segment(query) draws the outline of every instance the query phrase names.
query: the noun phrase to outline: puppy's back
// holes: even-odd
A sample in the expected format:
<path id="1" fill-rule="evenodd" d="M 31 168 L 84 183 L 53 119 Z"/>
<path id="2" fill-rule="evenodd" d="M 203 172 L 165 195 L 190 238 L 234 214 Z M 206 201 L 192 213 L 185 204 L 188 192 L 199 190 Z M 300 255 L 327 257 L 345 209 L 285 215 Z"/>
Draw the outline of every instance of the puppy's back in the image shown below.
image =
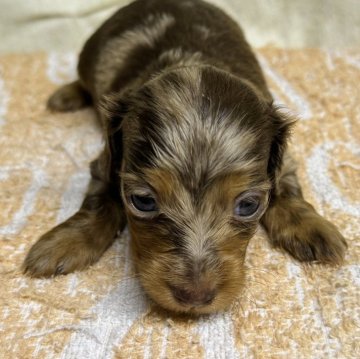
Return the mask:
<path id="1" fill-rule="evenodd" d="M 136 87 L 140 86 L 156 73 L 170 67 L 205 64 L 215 66 L 248 80 L 260 90 L 266 98 L 271 98 L 259 66 L 238 25 L 222 11 L 214 6 L 200 0 L 188 0 L 184 1 L 170 0 L 138 0 L 122 8 L 103 24 L 90 38 L 86 43 L 80 57 L 78 70 L 83 86 L 89 91 L 96 102 L 103 94 L 115 91 L 119 92 L 131 87 Z"/>

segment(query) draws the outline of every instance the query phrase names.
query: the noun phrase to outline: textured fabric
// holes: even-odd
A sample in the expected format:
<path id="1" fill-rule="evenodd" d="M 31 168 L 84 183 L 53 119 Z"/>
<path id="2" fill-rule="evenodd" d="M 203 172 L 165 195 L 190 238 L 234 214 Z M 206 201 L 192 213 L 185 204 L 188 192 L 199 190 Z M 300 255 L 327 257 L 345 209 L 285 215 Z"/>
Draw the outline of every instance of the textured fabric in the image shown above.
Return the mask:
<path id="1" fill-rule="evenodd" d="M 338 225 L 348 241 L 349 247 L 344 265 L 338 268 L 301 265 L 282 253 L 270 249 L 264 233 L 260 230 L 250 243 L 245 264 L 249 267 L 246 289 L 228 312 L 197 319 L 175 317 L 157 309 L 145 296 L 133 271 L 128 249 L 129 237 L 126 231 L 93 267 L 83 272 L 49 279 L 30 279 L 21 275 L 20 266 L 26 252 L 41 234 L 76 211 L 80 203 L 89 178 L 88 163 L 101 150 L 102 142 L 93 111 L 89 109 L 67 114 L 52 114 L 45 110 L 46 98 L 59 85 L 75 77 L 75 54 L 42 54 L 5 56 L 0 58 L 0 194 L 1 201 L 0 222 L 0 338 L 1 358 L 185 358 L 359 358 L 360 318 L 360 269 L 359 265 L 360 169 L 360 52 L 327 53 L 316 50 L 289 51 L 265 48 L 258 51 L 264 70 L 277 101 L 285 104 L 301 117 L 292 136 L 291 151 L 299 164 L 299 176 L 305 195 L 323 215 Z"/>

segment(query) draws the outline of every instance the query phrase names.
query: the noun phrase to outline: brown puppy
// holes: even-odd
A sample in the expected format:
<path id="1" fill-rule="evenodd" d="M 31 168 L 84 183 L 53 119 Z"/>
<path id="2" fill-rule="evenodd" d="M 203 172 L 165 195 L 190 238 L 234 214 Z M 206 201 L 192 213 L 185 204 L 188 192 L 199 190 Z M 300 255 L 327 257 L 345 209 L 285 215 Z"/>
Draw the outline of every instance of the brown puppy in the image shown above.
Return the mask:
<path id="1" fill-rule="evenodd" d="M 321 217 L 303 198 L 292 161 L 286 153 L 286 144 L 293 122 L 275 108 L 258 63 L 237 24 L 217 8 L 199 0 L 138 0 L 116 13 L 88 40 L 81 54 L 78 68 L 79 80 L 60 89 L 49 100 L 49 109 L 61 111 L 76 110 L 92 102 L 103 125 L 106 144 L 104 151 L 91 165 L 92 179 L 85 199 L 78 213 L 43 236 L 31 249 L 24 263 L 25 271 L 35 277 L 63 274 L 83 269 L 97 261 L 127 223 L 131 232 L 133 255 L 142 283 L 148 294 L 163 307 L 179 312 L 204 313 L 225 309 L 234 299 L 245 281 L 243 263 L 248 243 L 260 224 L 264 226 L 273 245 L 285 250 L 298 260 L 326 263 L 341 263 L 346 247 L 345 241 L 334 225 Z"/>

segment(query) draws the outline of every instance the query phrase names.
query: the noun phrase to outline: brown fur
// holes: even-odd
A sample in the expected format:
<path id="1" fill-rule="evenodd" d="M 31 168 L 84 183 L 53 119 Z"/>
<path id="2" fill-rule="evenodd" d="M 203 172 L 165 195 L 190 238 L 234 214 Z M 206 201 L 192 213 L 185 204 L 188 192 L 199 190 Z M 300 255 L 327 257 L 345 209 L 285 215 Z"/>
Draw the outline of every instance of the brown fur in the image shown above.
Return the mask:
<path id="1" fill-rule="evenodd" d="M 272 245 L 283 249 L 300 261 L 317 261 L 323 263 L 341 263 L 347 243 L 335 227 L 319 215 L 303 198 L 291 158 L 286 153 L 286 144 L 293 122 L 274 107 L 259 65 L 237 24 L 217 8 L 199 0 L 180 1 L 170 0 L 138 0 L 118 12 L 100 27 L 85 45 L 79 60 L 79 80 L 60 89 L 49 99 L 48 106 L 53 110 L 68 111 L 83 107 L 92 101 L 103 125 L 106 145 L 102 155 L 92 165 L 92 178 L 87 195 L 78 213 L 43 236 L 31 249 L 24 263 L 25 272 L 37 277 L 54 275 L 83 269 L 97 260 L 113 241 L 118 230 L 122 230 L 127 222 L 130 230 L 133 257 L 145 291 L 160 305 L 174 311 L 199 314 L 223 310 L 231 304 L 246 280 L 243 264 L 249 241 L 261 223 L 267 231 Z M 256 199 L 259 205 L 254 214 L 245 218 L 238 215 L 236 204 L 245 196 Z M 149 212 L 139 210 L 133 203 L 133 196 L 151 197 L 157 207 Z"/>

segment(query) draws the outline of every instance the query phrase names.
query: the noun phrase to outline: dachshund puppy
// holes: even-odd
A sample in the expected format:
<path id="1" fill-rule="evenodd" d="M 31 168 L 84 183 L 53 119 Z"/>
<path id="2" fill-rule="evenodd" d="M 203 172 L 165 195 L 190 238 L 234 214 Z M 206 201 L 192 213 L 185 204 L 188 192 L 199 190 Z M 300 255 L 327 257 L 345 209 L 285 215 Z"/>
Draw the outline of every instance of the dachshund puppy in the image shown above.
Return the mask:
<path id="1" fill-rule="evenodd" d="M 168 310 L 198 314 L 223 310 L 233 302 L 245 282 L 244 261 L 247 245 L 260 224 L 264 227 L 273 246 L 283 249 L 299 261 L 336 264 L 342 261 L 347 244 L 335 226 L 320 216 L 310 204 L 304 200 L 292 160 L 286 152 L 286 144 L 294 121 L 285 116 L 275 107 L 260 67 L 239 26 L 221 10 L 201 0 L 138 0 L 121 9 L 100 27 L 86 43 L 81 53 L 78 66 L 79 80 L 60 88 L 49 99 L 48 108 L 58 111 L 74 111 L 92 103 L 103 126 L 106 143 L 103 152 L 91 165 L 91 182 L 80 210 L 66 221 L 44 234 L 31 249 L 24 262 L 24 271 L 34 277 L 46 277 L 84 269 L 97 261 L 127 223 L 130 231 L 133 257 L 143 286 L 153 300 Z"/>

